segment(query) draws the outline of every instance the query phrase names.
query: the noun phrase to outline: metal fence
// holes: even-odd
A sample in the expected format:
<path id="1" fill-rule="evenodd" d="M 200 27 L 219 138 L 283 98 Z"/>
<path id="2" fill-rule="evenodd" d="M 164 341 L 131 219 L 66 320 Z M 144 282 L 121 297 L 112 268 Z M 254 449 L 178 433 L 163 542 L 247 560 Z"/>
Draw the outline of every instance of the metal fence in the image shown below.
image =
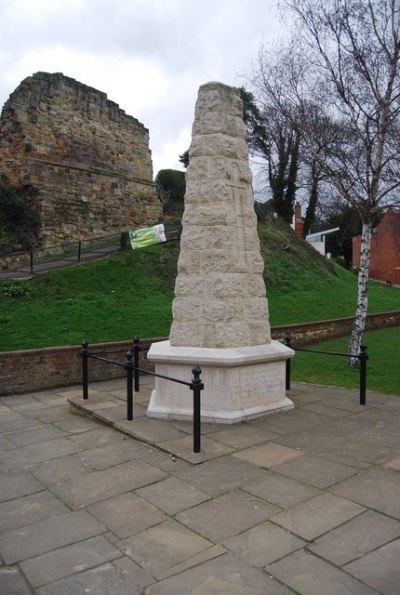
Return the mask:
<path id="1" fill-rule="evenodd" d="M 367 363 L 369 356 L 367 353 L 367 345 L 363 344 L 360 347 L 360 353 L 356 355 L 334 352 L 323 351 L 301 348 L 294 348 L 291 344 L 291 337 L 285 337 L 284 341 L 287 346 L 296 351 L 299 351 L 334 356 L 339 356 L 349 358 L 356 358 L 359 362 L 359 401 L 360 405 L 366 405 L 367 371 Z M 290 390 L 291 374 L 291 361 L 289 357 L 286 361 L 286 390 Z"/>
<path id="2" fill-rule="evenodd" d="M 3 254 L 0 258 L 2 265 L 3 271 L 15 272 L 19 272 L 32 275 L 37 272 L 70 264 L 79 263 L 85 260 L 97 258 L 119 251 L 123 246 L 123 234 L 114 234 L 85 240 L 69 241 L 64 241 L 54 245 L 27 251 L 8 254 Z"/>
<path id="3" fill-rule="evenodd" d="M 24 275 L 38 273 L 44 270 L 65 266 L 105 256 L 130 247 L 129 232 L 124 232 L 93 238 L 72 241 L 66 240 L 52 246 L 0 255 L 0 271 L 12 273 L 18 272 Z M 181 232 L 181 225 L 166 223 L 165 230 L 167 241 L 179 239 Z"/>
<path id="4" fill-rule="evenodd" d="M 164 379 L 187 386 L 193 393 L 193 453 L 201 453 L 201 391 L 205 388 L 200 376 L 202 371 L 198 365 L 193 366 L 192 371 L 193 377 L 191 382 L 163 375 L 143 369 L 139 367 L 139 356 L 141 349 L 138 337 L 134 337 L 131 347 L 126 354 L 126 358 L 125 362 L 119 362 L 105 357 L 98 352 L 89 352 L 89 343 L 85 340 L 82 344 L 81 354 L 82 362 L 82 379 L 83 399 L 87 400 L 89 396 L 89 367 L 88 363 L 90 358 L 109 364 L 125 368 L 126 372 L 126 390 L 127 412 L 127 421 L 133 421 L 133 387 L 136 393 L 140 391 L 140 374 L 144 374 Z"/>

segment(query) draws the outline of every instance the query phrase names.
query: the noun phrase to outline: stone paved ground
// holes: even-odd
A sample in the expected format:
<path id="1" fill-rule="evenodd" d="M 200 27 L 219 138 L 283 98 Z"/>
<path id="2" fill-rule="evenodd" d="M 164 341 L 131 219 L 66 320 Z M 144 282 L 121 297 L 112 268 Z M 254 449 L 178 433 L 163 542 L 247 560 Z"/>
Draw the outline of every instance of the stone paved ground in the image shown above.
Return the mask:
<path id="1" fill-rule="evenodd" d="M 135 399 L 135 421 L 125 422 L 124 381 L 93 383 L 84 412 L 79 387 L 6 397 L 0 400 L 0 593 L 6 595 L 80 595 L 88 593 L 95 595 L 283 595 L 293 593 L 304 595 L 376 594 L 399 595 L 400 586 L 400 397 L 369 393 L 366 406 L 359 406 L 357 392 L 297 383 L 291 393 L 296 409 L 233 426 L 202 425 L 202 454 L 192 454 L 192 424 L 146 419 L 145 414 L 151 384 L 145 380 Z"/>

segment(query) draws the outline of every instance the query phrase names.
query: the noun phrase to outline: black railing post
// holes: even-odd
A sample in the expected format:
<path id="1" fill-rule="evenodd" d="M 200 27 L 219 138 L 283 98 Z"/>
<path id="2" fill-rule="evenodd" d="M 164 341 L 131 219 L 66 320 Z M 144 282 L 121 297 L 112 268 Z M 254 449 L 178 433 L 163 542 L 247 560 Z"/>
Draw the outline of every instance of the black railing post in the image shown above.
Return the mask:
<path id="1" fill-rule="evenodd" d="M 32 276 L 33 272 L 34 262 L 33 251 L 30 251 L 30 273 Z"/>
<path id="2" fill-rule="evenodd" d="M 138 372 L 139 364 L 139 354 L 140 352 L 139 339 L 138 335 L 133 338 L 133 345 L 134 367 L 134 377 L 135 389 L 134 387 L 135 392 L 139 392 L 140 388 L 139 383 L 139 370 Z"/>
<path id="3" fill-rule="evenodd" d="M 78 246 L 78 263 L 82 262 L 81 261 L 81 242 L 79 239 Z"/>
<path id="4" fill-rule="evenodd" d="M 127 420 L 129 421 L 133 420 L 133 365 L 132 360 L 133 354 L 131 350 L 129 350 L 126 355 L 127 359 L 126 360 L 125 366 L 127 373 Z"/>
<path id="5" fill-rule="evenodd" d="M 366 387 L 367 365 L 367 361 L 369 357 L 367 353 L 367 345 L 361 343 L 360 349 L 360 353 L 358 357 L 360 364 L 360 405 L 366 405 Z"/>
<path id="6" fill-rule="evenodd" d="M 81 357 L 82 359 L 82 377 L 83 395 L 83 399 L 86 400 L 88 399 L 88 343 L 85 339 L 82 343 Z"/>
<path id="7" fill-rule="evenodd" d="M 193 377 L 190 388 L 193 392 L 193 453 L 200 453 L 201 449 L 201 391 L 205 387 L 200 378 L 201 370 L 200 366 L 194 366 L 192 369 Z"/>
<path id="8" fill-rule="evenodd" d="M 291 358 L 288 357 L 286 360 L 286 383 L 285 387 L 287 391 L 290 391 L 291 375 Z M 284 339 L 284 343 L 287 347 L 292 348 L 291 345 L 291 338 L 287 335 Z"/>

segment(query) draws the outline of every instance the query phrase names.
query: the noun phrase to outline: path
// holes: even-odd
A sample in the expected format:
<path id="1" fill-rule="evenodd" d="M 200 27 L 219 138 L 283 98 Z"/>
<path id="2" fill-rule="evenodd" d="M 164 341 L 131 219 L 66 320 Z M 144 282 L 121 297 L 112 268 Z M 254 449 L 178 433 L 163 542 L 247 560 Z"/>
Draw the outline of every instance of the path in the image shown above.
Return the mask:
<path id="1" fill-rule="evenodd" d="M 368 392 L 367 406 L 359 406 L 357 391 L 294 383 L 291 394 L 296 409 L 232 426 L 202 424 L 202 454 L 192 455 L 191 423 L 149 419 L 144 415 L 152 385 L 147 378 L 135 396 L 135 420 L 125 422 L 125 388 L 123 379 L 90 385 L 89 401 L 85 401 L 86 417 L 70 413 L 69 401 L 83 407 L 80 386 L 1 398 L 0 403 L 0 592 L 15 595 L 79 595 L 86 593 L 101 595 L 280 595 L 397 594 L 400 582 L 400 397 Z M 90 413 L 114 423 L 114 427 L 102 423 Z"/>

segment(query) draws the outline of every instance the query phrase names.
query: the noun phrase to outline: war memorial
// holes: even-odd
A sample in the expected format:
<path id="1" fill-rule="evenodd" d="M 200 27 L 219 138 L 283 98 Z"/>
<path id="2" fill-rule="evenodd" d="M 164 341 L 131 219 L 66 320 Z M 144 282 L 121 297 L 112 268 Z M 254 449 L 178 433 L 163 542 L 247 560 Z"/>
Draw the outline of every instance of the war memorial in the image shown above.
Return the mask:
<path id="1" fill-rule="evenodd" d="M 202 369 L 205 386 L 202 397 L 201 414 L 203 422 L 236 423 L 265 414 L 293 408 L 293 403 L 285 396 L 285 362 L 295 352 L 271 338 L 266 291 L 262 274 L 264 265 L 260 252 L 252 194 L 252 175 L 249 165 L 242 101 L 237 90 L 217 82 L 211 82 L 200 87 L 196 105 L 186 182 L 185 207 L 182 223 L 181 245 L 173 306 L 173 321 L 168 341 L 153 343 L 147 358 L 156 364 L 156 373 L 167 376 L 183 377 L 191 363 L 197 363 Z M 186 391 L 163 379 L 157 378 L 147 413 L 151 417 L 166 419 L 191 419 L 192 412 Z"/>

